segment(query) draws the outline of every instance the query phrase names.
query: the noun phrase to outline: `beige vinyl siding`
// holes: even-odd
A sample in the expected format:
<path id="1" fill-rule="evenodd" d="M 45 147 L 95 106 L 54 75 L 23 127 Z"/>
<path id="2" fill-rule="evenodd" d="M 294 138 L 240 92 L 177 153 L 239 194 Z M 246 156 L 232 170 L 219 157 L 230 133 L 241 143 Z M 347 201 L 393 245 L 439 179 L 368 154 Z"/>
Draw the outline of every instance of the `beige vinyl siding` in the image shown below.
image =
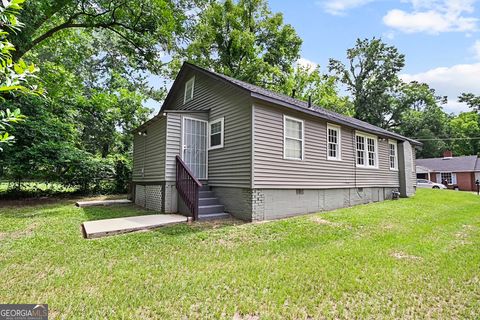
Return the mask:
<path id="1" fill-rule="evenodd" d="M 173 94 L 172 99 L 166 107 L 167 110 L 209 110 L 209 121 L 215 120 L 224 117 L 224 147 L 208 151 L 208 183 L 212 186 L 251 187 L 251 96 L 242 90 L 224 82 L 210 78 L 199 72 L 191 72 L 182 79 L 182 84 Z M 193 99 L 184 104 L 184 83 L 194 75 L 195 77 L 194 92 Z M 167 176 L 171 175 L 170 171 Z"/>
<path id="2" fill-rule="evenodd" d="M 133 172 L 132 177 L 134 182 L 157 181 L 163 181 L 165 177 L 165 158 L 166 118 L 162 117 L 150 125 L 145 129 L 147 132 L 147 136 L 139 135 L 137 132 L 134 137 L 133 166 Z M 144 173 L 142 176 L 142 168 L 144 168 Z"/>
<path id="3" fill-rule="evenodd" d="M 166 169 L 165 178 L 166 181 L 175 181 L 176 175 L 176 156 L 180 155 L 181 147 L 181 114 L 167 113 L 167 121 L 166 154 L 165 171 Z"/>
<path id="4" fill-rule="evenodd" d="M 254 188 L 339 188 L 362 187 L 398 187 L 399 183 L 398 171 L 390 171 L 388 159 L 388 140 L 378 141 L 378 156 L 379 168 L 357 168 L 355 164 L 355 130 L 341 125 L 341 160 L 327 160 L 327 122 L 320 119 L 280 107 L 268 106 L 264 103 L 256 102 L 253 109 L 254 119 Z M 286 160 L 283 156 L 283 114 L 304 120 L 305 125 L 304 160 Z"/>

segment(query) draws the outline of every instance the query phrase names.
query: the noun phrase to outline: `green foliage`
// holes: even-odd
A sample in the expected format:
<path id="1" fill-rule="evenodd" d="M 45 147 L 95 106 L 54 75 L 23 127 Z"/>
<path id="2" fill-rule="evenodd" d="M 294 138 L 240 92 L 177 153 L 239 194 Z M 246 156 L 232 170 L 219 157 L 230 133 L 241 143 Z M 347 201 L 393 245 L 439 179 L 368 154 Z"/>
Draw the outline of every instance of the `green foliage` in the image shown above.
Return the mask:
<path id="1" fill-rule="evenodd" d="M 292 65 L 299 57 L 299 52 L 302 41 L 294 30 L 292 26 L 284 23 L 282 14 L 271 12 L 265 0 L 226 0 L 222 2 L 213 2 L 200 14 L 198 23 L 192 32 L 191 42 L 181 56 L 196 64 L 243 81 L 269 88 L 276 89 L 285 82 L 285 78 L 292 72 Z"/>
<path id="2" fill-rule="evenodd" d="M 399 71 L 404 67 L 405 61 L 404 55 L 399 53 L 395 47 L 387 45 L 379 39 L 374 38 L 370 39 L 357 40 L 355 47 L 347 50 L 347 65 L 338 60 L 330 59 L 329 69 L 336 74 L 339 79 L 346 87 L 353 97 L 354 111 L 354 116 L 359 119 L 384 128 L 390 128 L 391 124 L 396 122 L 400 116 L 403 110 L 403 104 L 396 104 L 392 101 L 394 94 L 398 91 L 401 86 L 401 82 L 398 76 Z"/>
<path id="3" fill-rule="evenodd" d="M 18 21 L 17 16 L 22 4 L 25 0 L 4 0 L 0 6 L 0 101 L 3 105 L 7 98 L 14 93 L 19 92 L 27 94 L 37 94 L 41 92 L 35 87 L 31 87 L 27 86 L 27 80 L 32 77 L 34 73 L 38 71 L 36 67 L 32 64 L 28 64 L 21 60 L 15 63 L 12 61 L 12 54 L 15 50 L 15 48 L 8 38 L 11 32 L 17 32 L 23 25 Z M 24 119 L 19 109 L 10 110 L 2 105 L 0 111 L 0 145 L 14 141 L 14 136 L 7 132 L 7 127 L 11 127 L 11 125 L 19 122 Z M 0 151 L 4 150 L 0 146 Z"/>
<path id="4" fill-rule="evenodd" d="M 14 63 L 12 59 L 12 52 L 16 52 L 16 49 L 9 39 L 11 33 L 15 33 L 20 31 L 23 24 L 18 21 L 17 16 L 21 8 L 21 4 L 26 0 L 4 0 L 0 6 L 0 91 L 0 98 L 5 101 L 5 94 L 15 91 L 22 91 L 28 93 L 35 92 L 34 88 L 29 88 L 24 85 L 28 78 L 32 76 L 38 69 L 32 64 L 28 64 L 21 60 Z"/>
<path id="5" fill-rule="evenodd" d="M 469 107 L 475 111 L 478 112 L 480 111 L 480 96 L 477 96 L 472 93 L 462 93 L 459 97 L 459 102 L 463 102 L 467 104 L 468 106 Z"/>
<path id="6" fill-rule="evenodd" d="M 117 1 L 31 1 L 22 16 L 26 26 L 14 39 L 20 48 L 15 58 L 21 56 L 41 67 L 37 74 L 48 93 L 43 97 L 13 96 L 5 102 L 11 110 L 21 108 L 27 119 L 13 129 L 18 143 L 6 147 L 4 154 L 0 155 L 4 177 L 17 181 L 34 179 L 42 181 L 56 181 L 84 192 L 125 192 L 132 165 L 125 159 L 129 158 L 132 148 L 131 130 L 146 120 L 151 111 L 142 105 L 147 98 L 162 99 L 165 90 L 155 90 L 148 86 L 147 76 L 142 70 L 158 71 L 159 56 L 140 54 L 140 50 L 121 36 L 116 31 L 135 32 L 135 44 L 143 46 L 143 54 L 154 46 L 156 55 L 171 45 L 169 38 L 176 35 L 172 28 L 180 28 L 180 25 L 161 24 L 173 14 L 181 25 L 183 12 L 177 12 L 176 5 L 161 0 L 144 4 L 132 2 L 129 6 Z M 89 28 L 76 28 L 64 25 L 59 29 L 55 29 L 72 16 L 77 16 L 72 23 L 91 24 L 108 24 L 115 19 L 115 31 L 100 26 Z M 161 10 L 166 10 L 163 18 L 153 21 L 153 16 L 161 14 Z M 94 10 L 97 14 L 102 10 L 108 13 L 94 17 Z M 129 29 L 135 22 L 134 15 L 138 20 L 135 29 Z M 40 81 L 34 77 L 31 82 L 37 85 Z M 161 32 L 167 37 L 159 37 Z M 43 39 L 35 41 L 39 35 Z M 146 16 L 139 17 L 141 12 Z"/>
<path id="7" fill-rule="evenodd" d="M 480 155 L 480 140 L 477 138 L 480 137 L 480 116 L 476 111 L 464 112 L 461 113 L 450 121 L 452 136 L 456 138 L 452 142 L 452 150 L 455 155 Z"/>
<path id="8" fill-rule="evenodd" d="M 105 38 L 115 39 L 111 52 L 116 51 L 122 54 L 124 58 L 139 69 L 144 67 L 153 70 L 162 66 L 161 53 L 175 48 L 178 42 L 183 36 L 188 17 L 185 13 L 192 7 L 194 1 L 174 1 L 164 0 L 142 1 L 103 0 L 30 0 L 23 16 L 27 26 L 17 37 L 15 43 L 18 49 L 14 56 L 16 60 L 46 40 L 56 36 L 66 30 L 81 29 L 94 37 L 98 34 Z"/>
<path id="9" fill-rule="evenodd" d="M 37 96 L 20 100 L 27 116 L 24 122 L 14 127 L 13 131 L 18 138 L 17 143 L 5 148 L 5 152 L 0 155 L 4 169 L 4 177 L 13 181 L 22 180 L 58 181 L 66 186 L 73 187 L 84 193 L 97 192 L 125 192 L 131 169 L 131 163 L 125 159 L 129 157 L 131 145 L 129 141 L 117 137 L 121 134 L 115 131 L 116 121 L 111 124 L 114 136 L 110 136 L 111 141 L 107 139 L 109 133 L 97 133 L 95 128 L 100 127 L 103 119 L 112 112 L 107 110 L 104 114 L 99 112 L 97 118 L 93 117 L 83 118 L 83 109 L 77 109 L 75 105 L 70 109 L 63 109 L 47 99 L 40 100 Z M 96 138 L 84 139 L 89 134 L 95 134 L 104 140 L 95 145 L 89 145 Z M 110 146 L 109 142 L 113 144 L 108 149 L 107 154 L 102 154 L 105 145 Z M 105 185 L 104 180 L 112 180 L 111 184 Z"/>
<path id="10" fill-rule="evenodd" d="M 434 89 L 423 83 L 412 82 L 410 83 L 402 83 L 399 90 L 392 101 L 395 105 L 394 109 L 402 112 L 397 116 L 392 114 L 391 119 L 396 118 L 395 122 L 391 126 L 397 132 L 405 136 L 422 140 L 424 146 L 417 151 L 417 157 L 422 158 L 437 157 L 441 156 L 444 150 L 450 147 L 450 144 L 440 139 L 450 137 L 450 117 L 443 111 L 442 107 L 446 102 L 446 97 L 437 96 Z"/>
<path id="11" fill-rule="evenodd" d="M 85 192 L 90 190 L 94 191 L 100 189 L 100 182 L 108 178 L 113 178 L 114 174 L 114 169 L 113 164 L 110 159 L 94 157 L 87 152 L 76 149 L 73 149 L 68 152 L 64 152 L 59 159 L 60 167 L 57 169 L 61 172 L 60 177 L 60 181 L 65 185 L 79 187 L 81 191 Z"/>
<path id="12" fill-rule="evenodd" d="M 337 79 L 334 77 L 322 74 L 319 67 L 312 69 L 306 66 L 297 65 L 292 73 L 287 77 L 285 83 L 278 89 L 285 94 L 290 95 L 295 91 L 295 98 L 306 101 L 310 100 L 311 98 L 312 104 L 320 106 L 333 111 L 347 115 L 352 115 L 353 109 L 353 105 L 348 97 L 341 97 L 338 92 Z"/>
<path id="13" fill-rule="evenodd" d="M 11 142 L 15 137 L 7 132 L 7 127 L 9 127 L 13 124 L 17 123 L 23 120 L 24 120 L 25 117 L 21 114 L 19 109 L 15 109 L 14 111 L 10 111 L 10 109 L 6 109 L 4 112 L 4 110 L 0 110 L 0 143 L 4 143 Z M 3 150 L 0 146 L 0 151 L 4 151 Z"/>

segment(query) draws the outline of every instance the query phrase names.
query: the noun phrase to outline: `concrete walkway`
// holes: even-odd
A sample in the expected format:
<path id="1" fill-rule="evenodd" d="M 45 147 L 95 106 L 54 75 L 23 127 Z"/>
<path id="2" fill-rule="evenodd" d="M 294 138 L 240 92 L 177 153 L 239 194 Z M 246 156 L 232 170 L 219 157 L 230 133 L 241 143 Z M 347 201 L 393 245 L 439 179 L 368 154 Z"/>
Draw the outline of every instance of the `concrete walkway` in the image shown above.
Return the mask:
<path id="1" fill-rule="evenodd" d="M 152 229 L 172 224 L 187 222 L 187 217 L 181 215 L 169 214 L 156 214 L 152 215 L 149 215 L 100 220 L 83 222 L 83 228 L 86 238 L 90 239 L 135 231 Z"/>

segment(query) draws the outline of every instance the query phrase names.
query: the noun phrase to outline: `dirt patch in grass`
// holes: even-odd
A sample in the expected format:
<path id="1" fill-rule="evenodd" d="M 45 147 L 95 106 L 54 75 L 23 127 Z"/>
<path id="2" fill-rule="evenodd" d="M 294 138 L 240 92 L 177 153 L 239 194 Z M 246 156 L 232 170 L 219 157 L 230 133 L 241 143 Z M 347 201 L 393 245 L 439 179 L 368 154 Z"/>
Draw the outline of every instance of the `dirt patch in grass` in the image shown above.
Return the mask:
<path id="1" fill-rule="evenodd" d="M 317 224 L 326 225 L 334 227 L 338 227 L 342 226 L 342 224 L 334 222 L 329 221 L 320 217 L 313 217 L 312 216 L 311 221 Z"/>
<path id="2" fill-rule="evenodd" d="M 467 245 L 473 244 L 473 241 L 471 239 L 472 232 L 473 233 L 477 231 L 477 229 L 475 226 L 471 225 L 463 225 L 459 231 L 454 234 L 454 237 L 452 242 L 449 248 L 451 249 L 454 248 L 462 246 Z"/>
<path id="3" fill-rule="evenodd" d="M 203 229 L 216 229 L 228 226 L 233 226 L 245 224 L 247 223 L 244 221 L 233 218 L 229 218 L 227 219 L 220 219 L 204 221 L 195 222 L 196 227 Z"/>
<path id="4" fill-rule="evenodd" d="M 233 317 L 233 320 L 258 320 L 261 318 L 257 315 L 249 315 L 251 314 L 244 315 L 237 313 L 235 313 Z"/>
<path id="5" fill-rule="evenodd" d="M 11 232 L 0 232 L 0 241 L 3 240 L 9 239 L 14 240 L 31 236 L 33 235 L 34 231 L 37 227 L 37 223 L 33 223 L 26 228 L 22 230 L 19 230 Z"/>
<path id="6" fill-rule="evenodd" d="M 422 260 L 422 258 L 418 256 L 408 254 L 404 252 L 400 251 L 395 251 L 391 253 L 391 256 L 398 260 L 404 260 L 417 261 Z"/>

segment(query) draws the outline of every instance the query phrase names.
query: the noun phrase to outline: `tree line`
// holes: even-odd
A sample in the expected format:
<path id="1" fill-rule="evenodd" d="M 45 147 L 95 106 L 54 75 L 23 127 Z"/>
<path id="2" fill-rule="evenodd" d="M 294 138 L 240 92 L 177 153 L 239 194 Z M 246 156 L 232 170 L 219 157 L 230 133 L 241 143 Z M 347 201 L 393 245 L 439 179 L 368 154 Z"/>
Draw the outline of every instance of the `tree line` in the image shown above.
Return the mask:
<path id="1" fill-rule="evenodd" d="M 53 181 L 77 188 L 83 192 L 100 191 L 125 192 L 131 174 L 132 130 L 145 121 L 152 113 L 144 104 L 149 99 L 160 102 L 166 97 L 166 86 L 154 88 L 149 81 L 151 75 L 165 80 L 165 84 L 174 78 L 184 60 L 241 80 L 289 95 L 294 91 L 296 97 L 337 112 L 351 116 L 409 137 L 423 140 L 425 146 L 416 152 L 419 158 L 440 156 L 444 149 L 449 148 L 457 155 L 479 154 L 479 140 L 465 138 L 480 137 L 480 97 L 470 93 L 461 94 L 459 101 L 467 103 L 471 110 L 457 115 L 448 114 L 442 109 L 448 101 L 425 83 L 401 81 L 400 75 L 405 65 L 405 56 L 394 47 L 377 38 L 357 40 L 341 59 L 331 59 L 324 70 L 299 64 L 302 40 L 291 25 L 285 23 L 282 14 L 270 11 L 266 0 L 227 0 L 223 1 L 181 0 L 128 1 L 122 0 L 31 0 L 26 3 L 21 0 L 7 0 L 0 4 L 1 41 L 5 43 L 0 57 L 2 86 L 11 90 L 0 90 L 0 134 L 2 150 L 0 157 L 2 178 L 19 182 L 27 180 Z"/>

